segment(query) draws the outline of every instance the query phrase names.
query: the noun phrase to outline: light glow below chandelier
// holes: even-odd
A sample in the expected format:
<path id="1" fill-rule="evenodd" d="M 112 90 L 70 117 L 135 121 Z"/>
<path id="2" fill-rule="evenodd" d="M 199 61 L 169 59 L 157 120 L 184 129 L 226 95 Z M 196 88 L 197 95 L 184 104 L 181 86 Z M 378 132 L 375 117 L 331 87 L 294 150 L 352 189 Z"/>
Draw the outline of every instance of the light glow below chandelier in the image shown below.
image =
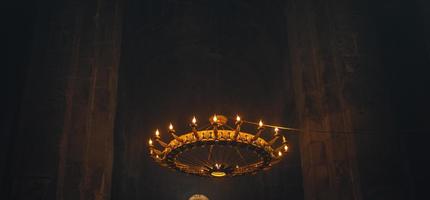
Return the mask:
<path id="1" fill-rule="evenodd" d="M 254 174 L 262 170 L 267 170 L 282 160 L 288 150 L 288 145 L 286 137 L 280 134 L 281 127 L 276 126 L 266 125 L 261 121 L 258 123 L 254 123 L 242 120 L 239 116 L 236 117 L 234 128 L 227 124 L 228 118 L 222 115 L 213 115 L 209 120 L 209 124 L 198 129 L 197 120 L 194 116 L 190 123 L 191 131 L 178 135 L 177 134 L 172 124 L 169 125 L 168 132 L 173 138 L 167 143 L 162 141 L 160 132 L 157 128 L 155 132 L 155 139 L 149 139 L 148 143 L 150 156 L 163 167 L 167 167 L 184 173 L 208 177 L 221 177 Z M 240 130 L 245 123 L 256 126 L 255 132 Z M 272 131 L 266 131 L 270 127 Z"/>

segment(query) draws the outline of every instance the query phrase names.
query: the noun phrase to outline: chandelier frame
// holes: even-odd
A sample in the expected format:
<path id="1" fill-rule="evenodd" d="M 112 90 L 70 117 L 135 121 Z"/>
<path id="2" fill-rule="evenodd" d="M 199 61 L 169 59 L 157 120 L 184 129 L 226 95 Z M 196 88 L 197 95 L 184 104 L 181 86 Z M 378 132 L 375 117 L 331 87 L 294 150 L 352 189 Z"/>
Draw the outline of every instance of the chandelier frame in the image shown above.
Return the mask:
<path id="1" fill-rule="evenodd" d="M 184 173 L 206 177 L 214 177 L 235 176 L 251 174 L 256 174 L 258 171 L 270 169 L 273 165 L 280 162 L 288 150 L 288 143 L 285 136 L 281 135 L 278 127 L 263 124 L 260 120 L 255 134 L 243 131 L 241 131 L 241 125 L 245 122 L 237 115 L 234 129 L 228 126 L 226 117 L 221 115 L 214 115 L 210 120 L 210 126 L 203 130 L 197 130 L 197 119 L 194 117 L 190 126 L 193 131 L 182 134 L 178 136 L 171 123 L 169 127 L 169 133 L 173 138 L 168 143 L 162 142 L 158 129 L 155 134 L 155 141 L 161 146 L 162 150 L 155 148 L 153 140 L 149 138 L 149 154 L 161 166 L 170 168 Z M 179 156 L 184 153 L 194 149 L 208 146 L 226 147 L 239 148 L 246 149 L 256 154 L 258 158 L 256 161 L 240 166 L 230 163 L 216 163 L 212 165 L 207 164 L 203 164 L 199 166 L 193 166 L 180 161 Z M 268 142 L 261 136 L 266 127 L 275 127 L 271 138 Z M 282 139 L 279 145 L 278 139 Z M 279 147 L 274 147 L 277 143 Z M 252 122 L 248 124 L 256 124 Z"/>

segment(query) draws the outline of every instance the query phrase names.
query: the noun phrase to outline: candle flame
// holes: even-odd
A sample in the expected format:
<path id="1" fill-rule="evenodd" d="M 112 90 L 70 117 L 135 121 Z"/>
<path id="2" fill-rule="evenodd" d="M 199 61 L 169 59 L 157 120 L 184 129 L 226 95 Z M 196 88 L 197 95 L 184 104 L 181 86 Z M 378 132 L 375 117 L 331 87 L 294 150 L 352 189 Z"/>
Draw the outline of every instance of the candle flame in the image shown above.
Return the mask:
<path id="1" fill-rule="evenodd" d="M 153 142 L 150 138 L 148 142 L 151 147 L 153 144 Z"/>
<path id="2" fill-rule="evenodd" d="M 259 126 L 260 128 L 263 127 L 263 123 L 261 119 L 259 122 Z"/>
<path id="3" fill-rule="evenodd" d="M 275 127 L 274 131 L 276 132 L 274 133 L 278 133 L 279 129 L 278 127 Z"/>
<path id="4" fill-rule="evenodd" d="M 236 116 L 236 120 L 237 122 L 241 121 L 241 119 L 239 115 Z"/>
<path id="5" fill-rule="evenodd" d="M 169 129 L 169 130 L 173 130 L 173 126 L 170 122 Z"/>
<path id="6" fill-rule="evenodd" d="M 192 123 L 195 124 L 196 124 L 197 121 L 195 115 L 192 120 Z"/>
<path id="7" fill-rule="evenodd" d="M 160 133 L 158 129 L 157 129 L 155 133 L 156 137 L 159 137 L 160 135 Z"/>
<path id="8" fill-rule="evenodd" d="M 289 151 L 288 150 L 288 146 L 286 144 L 284 147 L 285 152 Z"/>
<path id="9" fill-rule="evenodd" d="M 278 153 L 278 156 L 282 156 L 282 152 L 280 150 Z"/>
<path id="10" fill-rule="evenodd" d="M 213 120 L 215 122 L 219 121 L 218 120 L 216 115 L 214 115 Z"/>

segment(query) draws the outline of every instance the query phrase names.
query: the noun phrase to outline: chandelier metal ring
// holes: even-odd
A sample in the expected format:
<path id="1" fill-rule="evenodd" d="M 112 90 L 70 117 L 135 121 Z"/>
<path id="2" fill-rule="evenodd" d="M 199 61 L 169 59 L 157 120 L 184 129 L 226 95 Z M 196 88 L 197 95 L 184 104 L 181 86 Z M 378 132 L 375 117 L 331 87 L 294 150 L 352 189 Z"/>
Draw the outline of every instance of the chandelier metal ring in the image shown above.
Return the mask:
<path id="1" fill-rule="evenodd" d="M 278 133 L 279 129 L 275 128 L 275 133 L 270 141 L 266 141 L 262 136 L 264 126 L 261 121 L 255 135 L 248 132 L 239 130 L 243 122 L 237 116 L 235 130 L 227 125 L 227 118 L 221 115 L 215 115 L 210 121 L 211 126 L 205 130 L 197 130 L 196 118 L 194 118 L 191 125 L 192 131 L 178 136 L 174 130 L 172 125 L 169 126 L 169 133 L 174 137 L 171 141 L 167 143 L 162 142 L 158 129 L 156 132 L 156 140 L 163 149 L 158 151 L 154 146 L 152 139 L 149 140 L 150 152 L 151 157 L 158 163 L 163 166 L 186 173 L 200 176 L 213 177 L 236 176 L 240 175 L 253 174 L 261 170 L 269 169 L 272 165 L 278 163 L 281 159 L 283 155 L 288 149 L 286 138 Z M 216 158 L 210 159 L 214 148 L 221 148 L 221 157 L 231 157 L 227 159 Z M 208 158 L 202 158 L 198 153 L 208 154 Z M 281 143 L 279 147 L 274 148 L 274 145 Z M 282 142 L 277 142 L 278 138 L 282 138 Z M 239 159 L 243 160 L 239 166 Z M 186 154 L 189 154 L 187 159 Z"/>

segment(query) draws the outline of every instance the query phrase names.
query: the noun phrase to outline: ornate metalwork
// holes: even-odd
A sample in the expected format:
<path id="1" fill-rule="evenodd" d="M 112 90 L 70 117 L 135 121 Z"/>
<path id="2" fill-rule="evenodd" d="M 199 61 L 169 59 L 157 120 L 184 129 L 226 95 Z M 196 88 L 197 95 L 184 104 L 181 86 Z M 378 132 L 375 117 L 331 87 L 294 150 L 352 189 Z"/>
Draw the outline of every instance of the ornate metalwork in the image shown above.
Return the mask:
<path id="1" fill-rule="evenodd" d="M 166 144 L 162 140 L 158 129 L 155 134 L 155 143 L 151 138 L 149 141 L 149 152 L 151 157 L 162 166 L 186 173 L 200 176 L 213 177 L 236 176 L 240 175 L 253 174 L 261 170 L 269 169 L 281 160 L 288 149 L 286 137 L 280 134 L 278 127 L 274 128 L 274 132 L 270 133 L 270 137 L 268 141 L 263 137 L 263 133 L 266 127 L 273 127 L 273 126 L 264 125 L 261 120 L 258 124 L 257 132 L 254 134 L 241 130 L 241 126 L 245 122 L 237 116 L 234 129 L 227 125 L 227 118 L 221 115 L 215 115 L 209 119 L 211 125 L 198 131 L 196 118 L 193 118 L 191 125 L 191 132 L 177 135 L 171 123 L 169 127 L 169 134 L 174 138 Z M 156 141 L 162 150 L 156 149 Z"/>

